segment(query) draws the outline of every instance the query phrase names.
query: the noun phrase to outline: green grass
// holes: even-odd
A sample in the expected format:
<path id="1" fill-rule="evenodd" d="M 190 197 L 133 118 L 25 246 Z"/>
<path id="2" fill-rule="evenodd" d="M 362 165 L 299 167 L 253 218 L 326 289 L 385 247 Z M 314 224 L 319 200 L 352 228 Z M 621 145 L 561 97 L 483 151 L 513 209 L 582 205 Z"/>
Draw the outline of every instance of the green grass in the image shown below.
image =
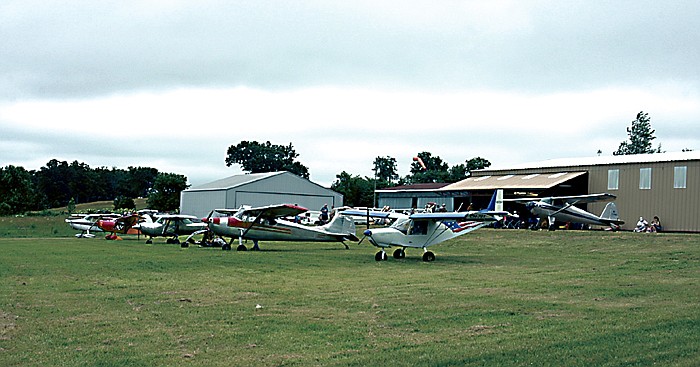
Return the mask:
<path id="1" fill-rule="evenodd" d="M 125 241 L 65 238 L 0 238 L 0 366 L 309 366 L 472 366 L 695 366 L 700 364 L 700 252 L 697 235 L 556 231 L 480 230 L 433 247 L 438 260 L 423 264 L 419 250 L 408 250 L 405 260 L 373 261 L 375 249 L 365 244 L 346 250 L 340 244 L 261 243 L 262 252 L 224 252 L 218 249 L 182 248 L 159 241 L 150 246 L 129 236 Z"/>

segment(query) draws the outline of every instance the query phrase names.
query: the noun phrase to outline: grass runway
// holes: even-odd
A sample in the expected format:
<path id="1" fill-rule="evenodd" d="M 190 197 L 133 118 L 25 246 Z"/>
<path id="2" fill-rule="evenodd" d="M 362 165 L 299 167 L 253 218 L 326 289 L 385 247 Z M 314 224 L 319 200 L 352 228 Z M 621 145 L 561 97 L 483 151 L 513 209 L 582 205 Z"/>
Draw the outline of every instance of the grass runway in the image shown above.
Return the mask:
<path id="1" fill-rule="evenodd" d="M 340 243 L 261 243 L 262 252 L 241 252 L 168 245 L 158 238 L 153 246 L 129 236 L 123 241 L 69 238 L 0 238 L 0 366 L 484 366 L 695 366 L 700 365 L 700 236 L 685 234 L 652 234 L 570 231 L 545 232 L 483 229 L 432 247 L 438 258 L 432 264 L 420 261 L 421 250 L 408 249 L 405 260 L 374 261 L 375 249 L 364 243 L 346 251 Z"/>

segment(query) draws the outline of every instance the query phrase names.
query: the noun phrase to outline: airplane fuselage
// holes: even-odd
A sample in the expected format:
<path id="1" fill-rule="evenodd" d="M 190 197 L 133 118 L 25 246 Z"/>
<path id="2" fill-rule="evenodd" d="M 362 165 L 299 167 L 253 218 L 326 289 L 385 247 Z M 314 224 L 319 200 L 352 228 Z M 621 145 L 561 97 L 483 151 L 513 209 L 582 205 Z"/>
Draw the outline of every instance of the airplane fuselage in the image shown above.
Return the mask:
<path id="1" fill-rule="evenodd" d="M 532 214 L 540 218 L 547 218 L 554 217 L 556 221 L 564 222 L 581 223 L 585 224 L 606 226 L 611 225 L 612 221 L 605 219 L 572 205 L 562 210 L 563 206 L 559 206 L 540 201 L 541 202 L 531 202 L 527 204 Z"/>
<path id="2" fill-rule="evenodd" d="M 429 246 L 440 243 L 482 227 L 490 223 L 488 222 L 463 222 L 464 228 L 460 228 L 452 230 L 442 222 L 426 220 L 407 220 L 403 222 L 397 221 L 392 227 L 372 229 L 365 232 L 372 244 L 378 247 L 386 248 L 392 247 L 426 248 Z"/>
<path id="3" fill-rule="evenodd" d="M 212 218 L 209 222 L 209 228 L 217 235 L 225 237 L 237 238 L 242 236 L 243 239 L 266 241 L 293 241 L 316 242 L 343 242 L 343 236 L 339 234 L 332 235 L 328 233 L 321 227 L 310 227 L 296 223 L 279 219 L 274 220 L 274 223 L 264 220 L 258 223 L 250 221 L 241 220 L 232 216 L 230 217 L 220 217 Z"/>
<path id="4" fill-rule="evenodd" d="M 189 235 L 199 230 L 204 229 L 208 226 L 204 223 L 195 223 L 178 225 L 172 224 L 166 229 L 162 223 L 141 223 L 139 228 L 143 234 L 153 237 L 164 236 Z"/>

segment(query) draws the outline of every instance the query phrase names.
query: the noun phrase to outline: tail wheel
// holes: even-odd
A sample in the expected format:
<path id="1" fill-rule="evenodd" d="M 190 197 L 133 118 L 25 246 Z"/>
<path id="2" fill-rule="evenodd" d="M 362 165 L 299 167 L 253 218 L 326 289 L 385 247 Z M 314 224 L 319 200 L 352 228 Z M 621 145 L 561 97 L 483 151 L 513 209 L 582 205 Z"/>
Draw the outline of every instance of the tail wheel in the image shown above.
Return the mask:
<path id="1" fill-rule="evenodd" d="M 427 262 L 431 262 L 435 260 L 435 254 L 430 251 L 428 251 L 423 254 L 423 261 Z"/>

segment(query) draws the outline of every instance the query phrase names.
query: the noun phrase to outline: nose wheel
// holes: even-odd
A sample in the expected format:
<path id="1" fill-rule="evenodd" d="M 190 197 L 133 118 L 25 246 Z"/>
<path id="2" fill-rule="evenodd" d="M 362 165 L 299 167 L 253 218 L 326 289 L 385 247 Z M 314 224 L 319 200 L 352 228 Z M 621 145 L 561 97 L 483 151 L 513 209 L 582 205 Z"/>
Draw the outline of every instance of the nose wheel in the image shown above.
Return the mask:
<path id="1" fill-rule="evenodd" d="M 378 261 L 386 261 L 388 257 L 386 253 L 387 252 L 381 251 L 377 252 L 375 256 L 375 260 Z"/>

